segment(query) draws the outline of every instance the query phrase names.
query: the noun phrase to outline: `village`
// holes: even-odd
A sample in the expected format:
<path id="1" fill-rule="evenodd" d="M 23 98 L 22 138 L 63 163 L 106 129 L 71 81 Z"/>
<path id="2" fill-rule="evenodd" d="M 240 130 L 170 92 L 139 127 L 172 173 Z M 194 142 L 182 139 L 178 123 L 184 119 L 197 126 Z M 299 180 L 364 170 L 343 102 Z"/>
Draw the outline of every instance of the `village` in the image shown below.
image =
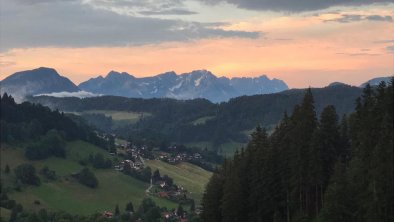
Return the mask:
<path id="1" fill-rule="evenodd" d="M 117 151 L 117 156 L 122 158 L 118 164 L 115 164 L 114 169 L 121 172 L 129 171 L 135 174 L 142 173 L 146 168 L 144 159 L 154 159 L 163 161 L 172 164 L 176 164 L 192 160 L 199 160 L 203 157 L 199 153 L 189 154 L 182 152 L 176 152 L 168 153 L 160 151 L 151 151 L 144 145 L 138 146 L 128 142 L 123 142 L 122 144 L 118 143 L 115 144 Z M 175 202 L 185 204 L 189 204 L 192 200 L 187 197 L 188 191 L 184 187 L 176 185 L 173 181 L 173 179 L 166 175 L 161 176 L 159 170 L 152 172 L 150 178 L 144 178 L 150 182 L 150 186 L 147 190 L 147 194 L 156 196 L 162 198 L 166 198 Z M 171 147 L 172 150 L 177 150 L 172 147 Z"/>
<path id="2" fill-rule="evenodd" d="M 167 153 L 159 150 L 151 150 L 145 145 L 138 146 L 133 144 L 129 142 L 123 142 L 122 144 L 118 143 L 115 143 L 117 153 L 116 155 L 124 158 L 125 160 L 119 163 L 121 164 L 115 166 L 115 170 L 122 171 L 125 164 L 129 164 L 132 169 L 139 170 L 144 167 L 144 159 L 154 159 L 163 161 L 172 164 L 177 164 L 183 162 L 198 161 L 202 161 L 203 159 L 201 154 L 196 152 L 194 153 L 187 152 L 182 150 L 178 150 L 176 145 L 170 146 L 167 149 Z M 115 155 L 115 153 L 110 154 Z"/>
<path id="3" fill-rule="evenodd" d="M 110 154 L 122 158 L 120 158 L 119 162 L 114 164 L 114 170 L 125 173 L 128 172 L 134 172 L 130 175 L 137 175 L 147 168 L 151 169 L 145 165 L 144 159 L 153 159 L 163 161 L 173 165 L 183 162 L 194 160 L 201 160 L 202 158 L 201 154 L 197 153 L 189 154 L 185 152 L 177 152 L 177 146 L 171 146 L 168 148 L 171 152 L 156 151 L 150 150 L 144 145 L 139 146 L 126 141 L 121 140 L 121 142 L 115 143 L 116 151 Z M 199 209 L 195 209 L 194 200 L 188 197 L 188 192 L 185 188 L 174 183 L 173 179 L 166 175 L 161 176 L 159 170 L 156 170 L 150 174 L 149 181 L 150 185 L 145 192 L 147 196 L 154 196 L 160 198 L 164 198 L 180 204 L 179 206 L 183 205 L 190 206 L 194 213 L 199 213 Z M 178 207 L 177 209 L 168 210 L 161 213 L 162 217 L 165 221 L 172 221 L 187 222 L 188 212 Z M 108 219 L 113 217 L 113 213 L 109 211 L 105 211 L 102 215 Z"/>

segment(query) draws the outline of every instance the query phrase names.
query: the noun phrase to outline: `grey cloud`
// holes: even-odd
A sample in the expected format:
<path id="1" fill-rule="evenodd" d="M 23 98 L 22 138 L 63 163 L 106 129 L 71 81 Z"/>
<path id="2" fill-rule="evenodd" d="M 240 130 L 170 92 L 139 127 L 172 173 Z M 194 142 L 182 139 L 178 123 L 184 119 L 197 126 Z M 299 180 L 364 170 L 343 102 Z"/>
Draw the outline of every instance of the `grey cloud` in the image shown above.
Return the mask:
<path id="1" fill-rule="evenodd" d="M 345 15 L 341 15 L 341 17 L 333 19 L 327 20 L 323 20 L 326 22 L 335 22 L 346 23 L 358 21 L 360 21 L 364 18 L 360 15 L 351 15 L 343 14 Z"/>
<path id="2" fill-rule="evenodd" d="M 322 20 L 325 22 L 333 22 L 346 23 L 362 21 L 368 21 L 387 22 L 392 22 L 393 20 L 391 16 L 370 15 L 369 16 L 354 14 L 342 14 L 340 17 L 332 19 L 326 20 Z"/>
<path id="3" fill-rule="evenodd" d="M 347 53 L 339 52 L 335 54 L 341 55 L 345 55 L 353 57 L 360 56 L 377 56 L 381 54 L 373 53 Z"/>
<path id="4" fill-rule="evenodd" d="M 33 4 L 50 3 L 54 3 L 63 1 L 64 2 L 68 2 L 77 1 L 75 0 L 13 0 L 17 3 L 22 4 L 34 5 Z"/>
<path id="5" fill-rule="evenodd" d="M 385 16 L 375 15 L 372 15 L 364 17 L 368 20 L 375 21 L 381 21 L 392 22 L 393 20 L 394 19 L 390 16 Z"/>
<path id="6" fill-rule="evenodd" d="M 186 41 L 207 38 L 233 37 L 248 38 L 256 38 L 262 33 L 256 32 L 251 32 L 224 30 L 208 24 L 175 20 L 120 15 L 109 11 L 94 9 L 88 5 L 82 5 L 77 3 L 59 2 L 55 4 L 48 4 L 43 7 L 40 5 L 31 5 L 24 7 L 19 7 L 11 0 L 7 0 L 2 4 L 1 15 L 1 37 L 0 41 L 1 52 L 13 48 L 42 47 L 52 46 L 59 47 L 82 47 L 105 46 L 124 46 L 133 45 L 152 44 L 171 41 Z"/>
<path id="7" fill-rule="evenodd" d="M 388 51 L 391 53 L 394 53 L 394 45 L 390 46 L 387 46 L 386 49 Z"/>
<path id="8" fill-rule="evenodd" d="M 273 40 L 280 41 L 292 41 L 295 39 L 289 38 L 277 38 Z"/>
<path id="9" fill-rule="evenodd" d="M 95 7 L 116 12 L 119 11 L 124 11 L 131 12 L 135 14 L 146 15 L 186 15 L 195 14 L 195 13 L 185 8 L 183 1 L 179 0 L 92 0 L 86 3 Z"/>
<path id="10" fill-rule="evenodd" d="M 168 10 L 152 11 L 139 11 L 139 14 L 146 15 L 190 15 L 197 14 L 197 12 L 192 11 L 184 9 L 172 9 Z"/>
<path id="11" fill-rule="evenodd" d="M 365 5 L 377 3 L 392 3 L 392 0 L 359 0 L 355 1 L 347 0 L 296 0 L 298 1 L 290 0 L 200 0 L 209 4 L 216 4 L 222 2 L 227 2 L 236 5 L 237 7 L 252 10 L 263 10 L 282 11 L 293 12 L 312 11 L 316 10 L 325 9 L 334 6 L 350 6 Z"/>
<path id="12" fill-rule="evenodd" d="M 385 40 L 381 40 L 375 41 L 372 43 L 379 44 L 390 43 L 394 43 L 394 38 L 393 40 L 387 39 Z"/>

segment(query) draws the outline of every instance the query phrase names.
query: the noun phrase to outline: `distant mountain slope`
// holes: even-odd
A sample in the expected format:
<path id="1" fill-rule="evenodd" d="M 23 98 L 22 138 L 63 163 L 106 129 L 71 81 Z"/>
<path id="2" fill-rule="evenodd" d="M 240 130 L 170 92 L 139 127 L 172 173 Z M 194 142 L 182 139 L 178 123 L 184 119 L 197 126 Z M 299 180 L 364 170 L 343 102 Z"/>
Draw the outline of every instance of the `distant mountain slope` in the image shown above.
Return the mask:
<path id="1" fill-rule="evenodd" d="M 267 76 L 263 76 L 255 78 L 234 78 L 230 79 L 225 77 L 218 78 L 210 72 L 205 70 L 197 70 L 179 75 L 174 72 L 168 72 L 151 77 L 137 78 L 127 73 L 121 73 L 112 71 L 105 77 L 100 76 L 89 80 L 80 84 L 79 87 L 86 91 L 99 94 L 121 96 L 133 98 L 164 98 L 187 99 L 204 98 L 214 102 L 222 102 L 234 97 L 245 95 L 265 94 L 279 92 L 289 88 L 283 81 L 276 79 L 270 80 Z"/>
<path id="2" fill-rule="evenodd" d="M 390 82 L 393 77 L 394 76 L 389 76 L 385 77 L 382 77 L 374 78 L 360 85 L 360 87 L 364 87 L 368 84 L 370 84 L 372 86 L 376 86 L 378 85 L 383 81 L 387 83 Z"/>
<path id="3" fill-rule="evenodd" d="M 288 88 L 287 84 L 283 81 L 275 78 L 271 80 L 265 75 L 262 75 L 262 76 L 254 78 L 248 78 L 244 77 L 240 78 L 239 77 L 235 77 L 230 80 L 230 85 L 234 87 L 238 92 L 243 92 L 239 95 L 247 95 L 264 94 L 268 94 L 278 92 L 280 92 L 288 89 Z"/>
<path id="4" fill-rule="evenodd" d="M 340 82 L 333 82 L 329 84 L 328 87 L 337 86 L 344 85 L 347 86 L 345 85 L 350 86 L 348 84 Z"/>
<path id="5" fill-rule="evenodd" d="M 18 72 L 11 75 L 0 82 L 1 88 L 1 95 L 5 92 L 12 95 L 17 101 L 21 101 L 25 96 L 29 95 L 33 95 L 45 93 L 62 92 L 76 92 L 80 89 L 72 82 L 67 78 L 60 75 L 54 69 L 50 68 L 41 67 L 36 69 L 25 71 Z"/>

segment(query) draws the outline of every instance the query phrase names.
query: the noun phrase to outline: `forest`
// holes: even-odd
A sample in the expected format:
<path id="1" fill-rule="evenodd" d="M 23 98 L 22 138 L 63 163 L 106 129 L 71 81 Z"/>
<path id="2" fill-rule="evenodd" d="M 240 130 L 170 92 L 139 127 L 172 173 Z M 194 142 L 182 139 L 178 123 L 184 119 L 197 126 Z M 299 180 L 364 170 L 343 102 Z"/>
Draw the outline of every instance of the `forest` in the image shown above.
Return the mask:
<path id="1" fill-rule="evenodd" d="M 245 96 L 234 98 L 226 102 L 216 104 L 204 99 L 185 100 L 165 99 L 150 99 L 128 98 L 113 96 L 105 96 L 81 99 L 77 98 L 57 98 L 45 96 L 31 97 L 29 101 L 47 106 L 54 110 L 73 112 L 79 112 L 93 110 L 112 110 L 132 112 L 141 112 L 153 114 L 148 117 L 131 124 L 113 127 L 112 132 L 125 138 L 150 140 L 159 145 L 164 142 L 181 143 L 189 143 L 205 141 L 212 143 L 214 147 L 227 142 L 235 142 L 246 143 L 249 139 L 245 132 L 251 130 L 258 124 L 271 129 L 281 118 L 284 111 L 289 111 L 302 100 L 304 89 L 294 89 L 279 93 L 263 95 Z M 344 85 L 337 85 L 323 88 L 315 88 L 311 89 L 315 97 L 316 112 L 320 114 L 324 107 L 331 104 L 336 106 L 337 112 L 341 115 L 353 112 L 355 107 L 353 102 L 361 93 L 361 88 Z M 82 115 L 88 122 L 105 131 L 111 130 L 111 120 L 103 115 Z M 207 118 L 203 124 L 192 124 L 196 119 Z"/>
<path id="2" fill-rule="evenodd" d="M 237 151 L 233 158 L 227 159 L 222 166 L 217 169 L 207 186 L 203 198 L 203 212 L 200 219 L 205 222 L 260 222 L 264 221 L 271 222 L 311 221 L 328 222 L 386 222 L 393 221 L 393 79 L 390 84 L 381 83 L 376 89 L 368 85 L 364 89 L 362 95 L 355 102 L 355 113 L 339 117 L 335 107 L 330 105 L 324 108 L 319 117 L 317 117 L 313 92 L 307 89 L 301 104 L 295 106 L 291 115 L 285 114 L 273 132 L 269 134 L 265 128 L 257 127 L 245 149 Z"/>
<path id="3" fill-rule="evenodd" d="M 1 116 L 0 123 L 1 130 L 0 132 L 1 142 L 5 143 L 26 142 L 35 142 L 30 145 L 26 155 L 29 159 L 43 159 L 50 156 L 64 156 L 64 150 L 63 146 L 64 141 L 69 141 L 79 139 L 92 143 L 104 149 L 108 149 L 113 145 L 106 140 L 98 136 L 91 127 L 87 124 L 85 120 L 76 118 L 72 119 L 57 110 L 53 110 L 39 104 L 33 104 L 28 101 L 17 105 L 12 96 L 5 93 L 0 99 Z"/>

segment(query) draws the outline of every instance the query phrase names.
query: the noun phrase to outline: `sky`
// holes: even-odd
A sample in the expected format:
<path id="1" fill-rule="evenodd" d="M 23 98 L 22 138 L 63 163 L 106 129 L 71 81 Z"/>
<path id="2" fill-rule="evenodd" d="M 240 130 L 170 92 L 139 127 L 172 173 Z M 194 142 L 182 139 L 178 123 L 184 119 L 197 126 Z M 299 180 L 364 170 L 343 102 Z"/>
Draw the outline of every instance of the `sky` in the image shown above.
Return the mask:
<path id="1" fill-rule="evenodd" d="M 357 85 L 374 77 L 394 75 L 394 4 L 393 0 L 248 0 L 0 0 L 0 80 L 18 71 L 33 69 L 41 66 L 54 68 L 77 84 L 99 75 L 105 76 L 111 70 L 126 72 L 138 77 L 151 76 L 172 70 L 179 74 L 201 69 L 209 70 L 217 76 L 238 77 L 242 76 L 253 77 L 263 75 L 284 80 L 291 88 L 311 87 L 321 87 L 336 81 Z"/>

